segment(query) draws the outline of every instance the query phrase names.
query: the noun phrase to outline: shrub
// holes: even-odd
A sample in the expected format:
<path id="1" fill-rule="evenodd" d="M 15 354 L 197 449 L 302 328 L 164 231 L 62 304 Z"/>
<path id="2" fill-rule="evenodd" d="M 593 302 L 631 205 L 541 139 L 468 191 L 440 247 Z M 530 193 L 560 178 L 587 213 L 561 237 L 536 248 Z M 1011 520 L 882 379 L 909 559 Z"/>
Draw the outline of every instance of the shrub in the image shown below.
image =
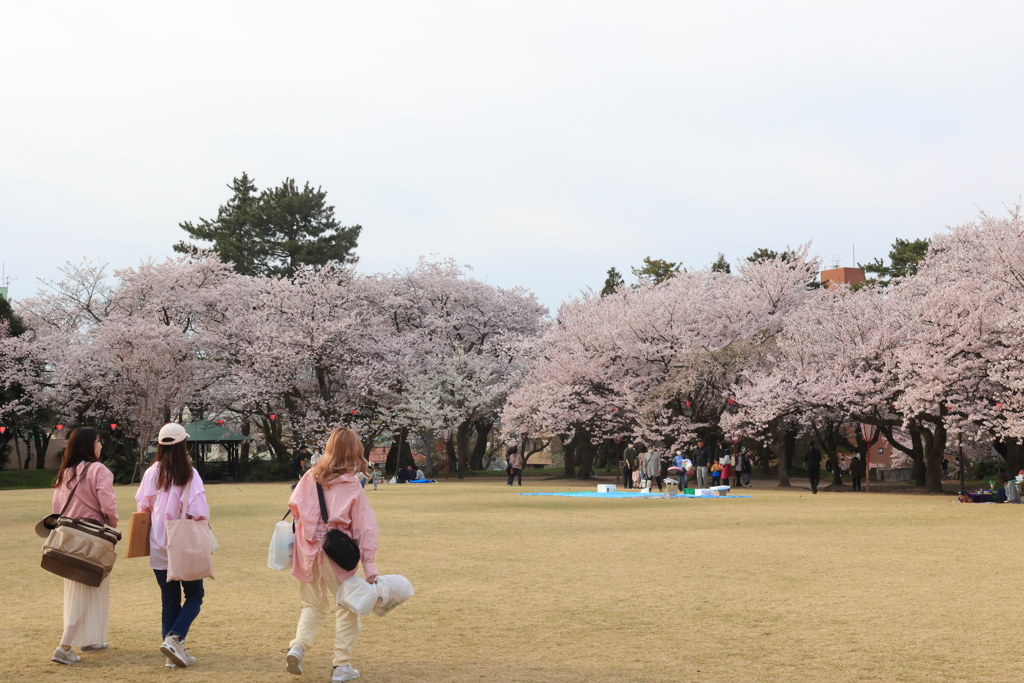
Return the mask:
<path id="1" fill-rule="evenodd" d="M 242 467 L 240 471 L 240 481 L 245 482 L 267 482 L 289 480 L 294 478 L 288 466 L 273 460 L 269 461 L 252 461 Z"/>

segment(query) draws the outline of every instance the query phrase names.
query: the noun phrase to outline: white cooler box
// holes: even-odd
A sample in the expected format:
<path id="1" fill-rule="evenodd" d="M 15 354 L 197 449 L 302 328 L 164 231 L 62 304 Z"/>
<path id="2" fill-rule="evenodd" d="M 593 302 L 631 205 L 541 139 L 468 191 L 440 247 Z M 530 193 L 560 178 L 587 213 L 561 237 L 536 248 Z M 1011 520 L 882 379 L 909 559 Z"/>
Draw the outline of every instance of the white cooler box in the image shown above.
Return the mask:
<path id="1" fill-rule="evenodd" d="M 616 492 L 616 485 L 604 484 L 598 484 L 597 487 L 597 493 L 612 493 Z"/>
<path id="2" fill-rule="evenodd" d="M 708 488 L 702 489 L 698 488 L 694 490 L 693 495 L 699 497 L 710 497 L 714 496 L 713 490 Z"/>

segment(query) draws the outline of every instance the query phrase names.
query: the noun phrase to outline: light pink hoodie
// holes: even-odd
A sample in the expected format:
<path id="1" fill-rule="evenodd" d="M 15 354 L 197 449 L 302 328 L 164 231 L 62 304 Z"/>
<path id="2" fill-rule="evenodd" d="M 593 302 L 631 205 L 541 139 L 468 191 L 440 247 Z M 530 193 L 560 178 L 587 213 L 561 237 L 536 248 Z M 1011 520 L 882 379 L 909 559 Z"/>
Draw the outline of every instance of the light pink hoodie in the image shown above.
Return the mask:
<path id="1" fill-rule="evenodd" d="M 375 564 L 377 550 L 378 532 L 375 515 L 356 477 L 350 473 L 343 474 L 323 487 L 328 517 L 327 528 L 322 521 L 314 476 L 310 472 L 301 478 L 289 500 L 289 506 L 297 523 L 292 574 L 301 581 L 311 583 L 316 579 L 315 567 L 319 565 L 324 541 L 328 527 L 340 529 L 349 535 L 359 547 L 364 576 L 369 577 L 378 574 Z M 332 562 L 332 566 L 340 583 L 355 574 L 355 570 L 346 571 Z"/>
<path id="2" fill-rule="evenodd" d="M 104 522 L 112 527 L 116 527 L 119 519 L 116 508 L 116 498 L 113 488 L 113 474 L 107 467 L 98 462 L 92 462 L 88 467 L 86 474 L 64 514 L 73 518 L 82 517 Z M 70 472 L 65 472 L 65 482 L 53 491 L 52 512 L 59 514 L 72 490 L 79 482 L 87 463 L 80 463 L 75 469 L 75 479 L 69 483 L 67 479 Z"/>

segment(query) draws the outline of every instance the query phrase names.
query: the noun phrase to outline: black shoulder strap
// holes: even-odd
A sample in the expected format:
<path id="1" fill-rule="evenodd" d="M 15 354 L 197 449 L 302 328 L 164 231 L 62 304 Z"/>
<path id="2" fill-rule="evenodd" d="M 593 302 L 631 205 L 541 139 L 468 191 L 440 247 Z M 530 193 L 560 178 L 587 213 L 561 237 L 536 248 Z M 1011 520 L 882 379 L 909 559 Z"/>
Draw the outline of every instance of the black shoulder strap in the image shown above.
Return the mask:
<path id="1" fill-rule="evenodd" d="M 323 490 L 321 484 L 318 482 L 316 485 L 318 494 L 321 517 L 326 526 L 328 520 L 328 516 L 325 501 Z"/>
<path id="2" fill-rule="evenodd" d="M 85 476 L 89 467 L 93 462 L 87 462 L 84 467 L 81 474 L 78 479 L 78 481 L 70 493 L 59 515 L 63 517 L 78 488 Z"/>

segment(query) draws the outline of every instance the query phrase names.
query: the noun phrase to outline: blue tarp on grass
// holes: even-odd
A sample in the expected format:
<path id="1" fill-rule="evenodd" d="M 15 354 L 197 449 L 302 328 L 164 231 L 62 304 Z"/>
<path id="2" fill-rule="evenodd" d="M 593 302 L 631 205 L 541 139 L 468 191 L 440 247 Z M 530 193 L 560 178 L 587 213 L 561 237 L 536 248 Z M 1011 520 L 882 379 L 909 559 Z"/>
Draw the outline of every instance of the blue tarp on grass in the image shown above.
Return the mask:
<path id="1" fill-rule="evenodd" d="M 547 492 L 521 493 L 518 495 L 529 496 L 555 496 L 574 497 L 597 498 L 639 498 L 650 499 L 669 498 L 668 494 L 654 493 L 626 492 L 604 493 L 599 493 L 595 491 L 579 491 L 577 492 Z M 683 494 L 677 494 L 674 498 L 703 499 L 728 499 L 749 498 L 752 496 L 746 495 L 731 495 L 722 497 L 716 496 L 699 496 Z"/>

